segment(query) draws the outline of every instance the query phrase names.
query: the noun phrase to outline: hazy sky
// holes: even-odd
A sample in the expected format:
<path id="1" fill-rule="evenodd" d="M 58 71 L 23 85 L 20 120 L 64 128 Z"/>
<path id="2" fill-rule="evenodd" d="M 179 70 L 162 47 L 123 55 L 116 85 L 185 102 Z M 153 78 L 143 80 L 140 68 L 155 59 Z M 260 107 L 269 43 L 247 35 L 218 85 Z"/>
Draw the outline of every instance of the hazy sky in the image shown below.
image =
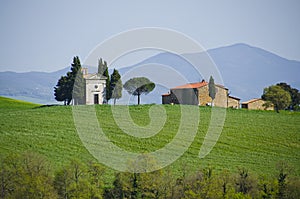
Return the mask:
<path id="1" fill-rule="evenodd" d="M 289 59 L 300 60 L 300 0 L 221 0 L 217 1 L 211 0 L 203 1 L 199 0 L 181 1 L 155 0 L 143 1 L 139 0 L 101 1 L 75 1 L 53 0 L 49 1 L 31 0 L 1 0 L 0 5 L 0 23 L 1 27 L 0 36 L 0 71 L 54 71 L 70 65 L 73 56 L 79 55 L 82 61 L 96 45 L 115 34 L 129 29 L 143 27 L 159 27 L 173 29 L 183 33 L 194 39 L 207 49 L 238 43 L 244 43 L 262 48 Z"/>

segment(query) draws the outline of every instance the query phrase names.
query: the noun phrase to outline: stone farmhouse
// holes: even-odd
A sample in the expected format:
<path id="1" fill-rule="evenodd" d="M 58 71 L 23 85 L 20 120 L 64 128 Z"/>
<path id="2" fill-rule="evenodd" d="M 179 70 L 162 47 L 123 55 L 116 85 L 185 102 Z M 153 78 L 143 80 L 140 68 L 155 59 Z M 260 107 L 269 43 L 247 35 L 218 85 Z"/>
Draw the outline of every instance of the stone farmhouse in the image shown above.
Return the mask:
<path id="1" fill-rule="evenodd" d="M 171 88 L 169 93 L 167 94 L 163 94 L 162 97 L 162 104 L 180 104 L 195 105 L 204 106 L 211 105 L 211 98 L 209 95 L 208 82 L 207 82 L 203 80 L 202 82 L 192 83 L 187 84 L 175 87 L 176 88 Z M 236 97 L 229 96 L 228 91 L 228 89 L 221 85 L 215 84 L 216 90 L 216 94 L 215 98 L 213 102 L 213 106 L 222 107 L 226 107 L 239 108 L 240 106 L 240 99 Z"/>
<path id="2" fill-rule="evenodd" d="M 106 77 L 102 76 L 101 75 L 97 73 L 91 74 L 88 73 L 88 69 L 86 68 L 82 68 L 83 78 L 84 76 L 85 82 L 85 104 L 89 105 L 94 104 L 105 104 L 106 102 Z"/>
<path id="3" fill-rule="evenodd" d="M 252 99 L 248 101 L 244 102 L 241 104 L 242 108 L 248 109 L 251 110 L 274 110 L 274 106 L 268 107 L 268 108 L 264 106 L 263 105 L 267 102 L 259 98 L 254 98 L 256 99 Z"/>

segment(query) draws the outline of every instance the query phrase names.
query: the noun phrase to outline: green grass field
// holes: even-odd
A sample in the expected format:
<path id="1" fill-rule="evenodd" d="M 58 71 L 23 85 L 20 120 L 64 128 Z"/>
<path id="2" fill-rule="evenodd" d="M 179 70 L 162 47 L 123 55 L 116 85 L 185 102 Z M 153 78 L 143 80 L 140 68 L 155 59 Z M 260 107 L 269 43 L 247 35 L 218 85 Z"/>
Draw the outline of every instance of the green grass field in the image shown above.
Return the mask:
<path id="1" fill-rule="evenodd" d="M 186 165 L 192 171 L 209 166 L 219 171 L 227 169 L 233 172 L 239 167 L 246 167 L 252 174 L 259 175 L 272 176 L 276 171 L 275 166 L 277 162 L 284 161 L 294 168 L 294 175 L 300 176 L 300 113 L 294 112 L 285 112 L 277 113 L 270 111 L 227 110 L 225 125 L 219 140 L 209 155 L 202 159 L 198 159 L 198 153 L 209 125 L 211 112 L 211 107 L 199 107 L 201 119 L 196 137 L 190 147 L 182 157 L 169 166 L 174 173 L 180 172 L 182 165 Z M 26 151 L 34 151 L 46 156 L 55 168 L 59 168 L 74 158 L 83 161 L 94 159 L 84 147 L 80 140 L 75 128 L 71 106 L 61 106 L 41 107 L 35 104 L 0 97 L 0 154 L 19 153 Z M 141 152 L 149 152 L 165 146 L 176 134 L 180 121 L 180 106 L 160 105 L 166 110 L 167 120 L 160 132 L 151 138 L 137 138 L 127 135 L 117 126 L 112 115 L 111 107 L 107 105 L 96 106 L 98 119 L 103 130 L 113 143 L 128 151 Z M 149 113 L 150 105 L 142 105 L 140 106 L 129 106 L 130 113 L 134 122 L 139 125 L 146 125 L 150 122 Z M 119 106 L 115 108 L 124 108 Z"/>

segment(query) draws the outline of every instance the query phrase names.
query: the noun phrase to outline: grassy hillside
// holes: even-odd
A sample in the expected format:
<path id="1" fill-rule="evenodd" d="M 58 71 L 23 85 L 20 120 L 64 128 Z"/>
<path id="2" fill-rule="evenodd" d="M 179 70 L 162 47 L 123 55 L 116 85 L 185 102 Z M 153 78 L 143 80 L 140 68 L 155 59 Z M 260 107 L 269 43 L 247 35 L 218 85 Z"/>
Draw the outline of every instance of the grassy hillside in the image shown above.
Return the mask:
<path id="1" fill-rule="evenodd" d="M 209 107 L 199 107 L 201 119 L 196 137 L 190 148 L 185 152 L 183 156 L 170 166 L 174 173 L 179 172 L 183 165 L 186 165 L 191 171 L 208 166 L 212 166 L 217 170 L 228 169 L 232 171 L 236 171 L 237 167 L 246 167 L 252 174 L 272 176 L 275 172 L 275 166 L 277 162 L 283 160 L 293 167 L 295 175 L 300 176 L 300 114 L 295 112 L 282 112 L 278 114 L 274 112 L 267 111 L 227 110 L 226 120 L 222 133 L 218 142 L 210 154 L 203 159 L 198 159 L 198 153 L 209 125 L 211 110 Z M 72 107 L 65 106 L 37 107 L 39 105 L 22 102 L 0 97 L 0 154 L 19 153 L 26 151 L 35 151 L 44 155 L 52 162 L 53 166 L 58 168 L 73 159 L 78 159 L 85 161 L 94 159 L 83 146 L 75 129 L 72 113 Z M 110 106 L 96 106 L 97 115 L 101 126 L 108 137 L 117 145 L 129 151 L 140 152 L 152 151 L 160 148 L 166 145 L 176 135 L 180 120 L 180 106 L 163 106 L 167 114 L 167 120 L 164 126 L 159 133 L 148 139 L 136 138 L 123 133 L 116 124 L 113 118 Z M 129 109 L 133 120 L 140 125 L 146 125 L 150 122 L 149 113 L 150 104 L 141 106 L 130 106 Z"/>
<path id="2" fill-rule="evenodd" d="M 13 99 L 0 96 L 0 108 L 1 112 L 5 111 L 6 110 L 10 111 L 15 110 L 20 110 L 33 108 L 41 105 L 31 103 L 29 102 L 22 101 Z"/>

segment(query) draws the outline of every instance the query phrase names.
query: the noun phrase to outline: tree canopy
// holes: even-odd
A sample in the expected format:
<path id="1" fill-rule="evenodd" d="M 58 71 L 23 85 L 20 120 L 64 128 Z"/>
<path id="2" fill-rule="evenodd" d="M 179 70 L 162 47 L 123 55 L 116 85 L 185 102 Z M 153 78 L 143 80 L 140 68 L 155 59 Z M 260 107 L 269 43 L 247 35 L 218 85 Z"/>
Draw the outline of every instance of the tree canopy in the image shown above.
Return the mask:
<path id="1" fill-rule="evenodd" d="M 138 104 L 140 104 L 140 95 L 145 94 L 147 94 L 151 92 L 155 87 L 155 83 L 151 82 L 148 78 L 144 77 L 137 77 L 129 80 L 125 83 L 123 87 L 126 89 L 129 94 L 136 96 L 138 96 Z"/>
<path id="2" fill-rule="evenodd" d="M 65 105 L 69 105 L 71 102 L 73 98 L 73 90 L 77 74 L 79 74 L 78 77 L 78 84 L 76 84 L 75 95 L 79 98 L 80 101 L 83 100 L 84 91 L 82 86 L 83 78 L 81 70 L 81 64 L 78 56 L 77 56 L 73 58 L 73 62 L 71 65 L 71 71 L 67 72 L 66 76 L 62 76 L 58 81 L 58 82 L 55 88 L 54 86 L 54 91 L 55 99 L 58 101 L 63 101 Z"/>
<path id="3" fill-rule="evenodd" d="M 179 174 L 173 174 L 171 168 L 166 168 L 151 172 L 147 172 L 143 171 L 144 166 L 149 164 L 155 167 L 156 163 L 155 159 L 147 155 L 141 155 L 140 158 L 133 161 L 129 161 L 129 166 L 134 167 L 135 173 L 125 172 L 115 172 L 114 180 L 108 175 L 112 175 L 111 171 L 107 172 L 107 168 L 97 162 L 82 160 L 68 160 L 68 162 L 58 167 L 52 167 L 54 166 L 46 157 L 41 154 L 27 151 L 20 154 L 8 153 L 10 154 L 0 154 L 0 198 L 8 199 L 17 198 L 27 198 L 34 199 L 38 198 L 65 199 L 77 198 L 86 199 L 94 199 L 129 198 L 133 199 L 140 198 L 162 198 L 166 199 L 181 198 L 292 198 L 300 198 L 300 181 L 299 176 L 293 175 L 293 170 L 286 161 L 279 161 L 276 165 L 276 174 L 270 177 L 253 175 L 247 168 L 242 167 L 235 171 L 230 172 L 226 169 L 220 172 L 216 172 L 211 166 L 202 168 L 200 167 L 196 170 L 189 173 L 190 167 L 186 165 L 182 165 Z"/>
<path id="4" fill-rule="evenodd" d="M 300 108 L 299 106 L 300 104 L 300 94 L 298 89 L 294 88 L 293 88 L 289 85 L 287 83 L 281 82 L 282 83 L 278 83 L 277 86 L 279 86 L 286 91 L 289 92 L 289 93 L 291 97 L 291 102 L 289 106 L 290 109 L 296 110 Z"/>
<path id="5" fill-rule="evenodd" d="M 281 110 L 285 109 L 289 106 L 291 102 L 291 98 L 290 94 L 279 86 L 277 85 L 272 85 L 272 86 L 265 88 L 262 97 L 262 99 L 273 104 L 276 111 L 279 112 L 279 110 Z"/>

